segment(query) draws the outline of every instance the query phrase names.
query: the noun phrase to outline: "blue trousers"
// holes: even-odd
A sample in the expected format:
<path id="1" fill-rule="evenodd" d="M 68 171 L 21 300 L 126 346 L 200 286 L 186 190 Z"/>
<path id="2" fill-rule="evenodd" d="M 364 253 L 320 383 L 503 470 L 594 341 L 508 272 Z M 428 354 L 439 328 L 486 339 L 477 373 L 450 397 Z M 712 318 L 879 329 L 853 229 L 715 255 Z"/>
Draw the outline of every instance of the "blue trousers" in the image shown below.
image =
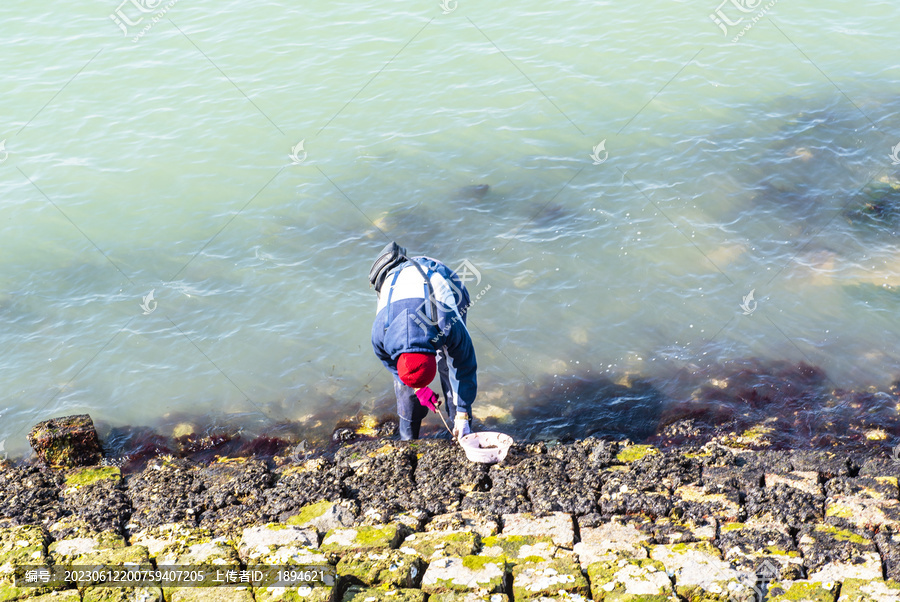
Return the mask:
<path id="1" fill-rule="evenodd" d="M 429 411 L 425 406 L 421 405 L 413 389 L 403 383 L 395 376 L 394 381 L 394 388 L 397 400 L 397 411 L 399 418 L 399 431 L 401 439 L 405 441 L 413 439 L 418 439 L 422 420 L 428 415 Z M 446 353 L 441 349 L 438 353 L 437 367 L 445 402 L 443 406 L 448 418 L 448 424 L 452 426 L 457 410 L 455 402 L 447 401 L 454 397 L 450 394 L 452 390 L 449 380 L 449 370 L 446 358 Z"/>

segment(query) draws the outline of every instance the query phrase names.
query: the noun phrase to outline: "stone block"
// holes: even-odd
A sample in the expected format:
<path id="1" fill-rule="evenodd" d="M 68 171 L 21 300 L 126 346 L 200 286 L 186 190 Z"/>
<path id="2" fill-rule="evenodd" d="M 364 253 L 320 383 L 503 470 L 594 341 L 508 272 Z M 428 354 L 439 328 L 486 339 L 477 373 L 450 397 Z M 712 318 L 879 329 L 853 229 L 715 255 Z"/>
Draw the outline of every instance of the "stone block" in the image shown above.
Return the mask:
<path id="1" fill-rule="evenodd" d="M 823 490 L 820 480 L 819 473 L 814 471 L 793 471 L 786 473 L 781 473 L 769 472 L 765 473 L 764 478 L 766 487 L 772 487 L 781 484 L 798 489 L 814 496 L 823 496 Z"/>
<path id="2" fill-rule="evenodd" d="M 841 584 L 838 602 L 895 602 L 900 601 L 900 584 L 892 580 L 886 581 L 879 579 L 868 580 L 852 579 L 845 579 Z"/>
<path id="3" fill-rule="evenodd" d="M 39 423 L 32 428 L 27 437 L 30 444 L 41 461 L 54 467 L 88 466 L 98 464 L 102 457 L 102 449 L 90 415 L 84 414 L 51 419 Z"/>
<path id="4" fill-rule="evenodd" d="M 840 584 L 836 582 L 824 583 L 802 580 L 795 581 L 773 582 L 769 585 L 766 602 L 835 602 Z"/>
<path id="5" fill-rule="evenodd" d="M 444 558 L 432 561 L 426 570 L 422 583 L 422 590 L 429 594 L 453 592 L 474 592 L 482 595 L 498 593 L 505 593 L 504 589 L 508 567 L 503 557 L 495 558 L 483 556 L 467 556 L 462 558 Z"/>
<path id="6" fill-rule="evenodd" d="M 588 598 L 590 594 L 589 586 L 577 562 L 570 558 L 558 558 L 540 562 L 524 562 L 513 567 L 513 598 L 518 602 L 568 594 Z"/>
<path id="7" fill-rule="evenodd" d="M 746 582 L 746 576 L 733 568 L 729 563 L 722 560 L 720 551 L 707 542 L 652 546 L 650 552 L 650 558 L 662 563 L 667 573 L 673 578 L 677 595 L 688 600 L 732 600 L 732 602 L 752 602 L 754 593 L 751 584 Z"/>
<path id="8" fill-rule="evenodd" d="M 619 602 L 645 600 L 677 600 L 672 583 L 662 563 L 645 558 L 622 558 L 615 560 L 602 561 L 588 565 L 587 572 L 591 587 L 592 599 L 596 602 Z"/>
<path id="9" fill-rule="evenodd" d="M 400 551 L 409 554 L 417 554 L 429 562 L 435 559 L 448 556 L 457 557 L 462 557 L 475 554 L 480 546 L 480 538 L 478 534 L 472 531 L 432 531 L 434 532 L 414 533 L 406 537 L 399 547 Z"/>
<path id="10" fill-rule="evenodd" d="M 860 528 L 870 528 L 875 529 L 887 527 L 895 531 L 900 530 L 900 501 L 893 499 L 877 499 L 869 497 L 847 496 L 839 495 L 830 497 L 826 501 L 825 516 L 827 522 L 840 525 L 850 525 Z"/>
<path id="11" fill-rule="evenodd" d="M 557 546 L 569 549 L 574 548 L 574 523 L 571 515 L 559 512 L 555 512 L 542 517 L 537 517 L 530 513 L 502 514 L 503 535 L 514 535 L 549 536 Z"/>
<path id="12" fill-rule="evenodd" d="M 481 556 L 504 558 L 510 566 L 523 562 L 538 562 L 554 558 L 557 554 L 558 548 L 549 536 L 521 535 L 512 535 L 502 534 L 497 536 L 487 537 L 482 540 Z"/>
<path id="13" fill-rule="evenodd" d="M 288 525 L 311 528 L 322 534 L 335 529 L 350 527 L 354 524 L 355 518 L 350 509 L 338 503 L 327 501 L 323 501 L 308 505 L 299 509 L 298 513 L 288 518 L 285 522 Z"/>
<path id="14" fill-rule="evenodd" d="M 342 557 L 337 566 L 337 573 L 339 577 L 357 585 L 390 587 L 396 589 L 414 588 L 419 586 L 426 564 L 419 556 L 406 554 L 399 550 L 386 550 L 382 551 L 366 551 L 347 553 Z"/>
<path id="15" fill-rule="evenodd" d="M 425 527 L 425 531 L 473 531 L 483 537 L 487 537 L 499 533 L 500 529 L 500 524 L 496 520 L 484 516 L 477 512 L 468 510 L 464 510 L 435 516 Z"/>
<path id="16" fill-rule="evenodd" d="M 264 526 L 251 527 L 244 529 L 238 548 L 239 556 L 245 560 L 253 554 L 258 555 L 263 549 L 268 550 L 280 547 L 287 546 L 309 549 L 318 548 L 318 535 L 316 529 L 276 523 L 270 523 Z"/>
<path id="17" fill-rule="evenodd" d="M 646 542 L 650 541 L 650 535 L 641 531 L 632 523 L 623 523 L 616 521 L 594 527 L 586 527 L 580 528 L 580 540 L 573 549 L 578 556 L 582 568 L 586 570 L 589 565 L 605 560 L 611 560 L 618 556 L 641 558 L 647 558 Z"/>
<path id="18" fill-rule="evenodd" d="M 363 526 L 352 528 L 345 528 L 333 529 L 327 533 L 320 548 L 324 552 L 334 552 L 339 554 L 350 552 L 369 550 L 380 550 L 396 548 L 408 533 L 404 526 L 393 523 L 382 525 Z"/>
<path id="19" fill-rule="evenodd" d="M 254 598 L 250 589 L 238 586 L 228 586 L 226 587 L 185 587 L 173 588 L 172 592 L 165 599 L 169 602 L 254 602 Z"/>
<path id="20" fill-rule="evenodd" d="M 416 589 L 370 588 L 356 585 L 352 585 L 347 588 L 340 602 L 424 602 L 425 598 L 425 594 L 422 590 Z M 256 602 L 262 602 L 258 597 Z"/>

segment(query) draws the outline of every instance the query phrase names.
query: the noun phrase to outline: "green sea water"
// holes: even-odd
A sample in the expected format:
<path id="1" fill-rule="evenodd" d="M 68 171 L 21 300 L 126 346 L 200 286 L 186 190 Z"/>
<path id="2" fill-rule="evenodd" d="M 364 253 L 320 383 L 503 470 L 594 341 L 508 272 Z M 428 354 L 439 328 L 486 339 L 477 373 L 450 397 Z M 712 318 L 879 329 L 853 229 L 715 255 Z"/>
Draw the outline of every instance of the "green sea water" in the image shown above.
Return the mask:
<path id="1" fill-rule="evenodd" d="M 470 328 L 478 355 L 481 396 L 474 409 L 515 405 L 528 387 L 572 373 L 659 378 L 729 360 L 752 357 L 818 364 L 838 387 L 884 387 L 900 375 L 900 259 L 893 188 L 900 176 L 900 69 L 895 48 L 900 8 L 895 2 L 655 0 L 640 3 L 504 1 L 211 2 L 207 0 L 97 0 L 80 4 L 51 1 L 0 5 L 0 321 L 0 437 L 6 452 L 24 452 L 28 427 L 50 416 L 87 412 L 104 425 L 169 425 L 191 415 L 237 420 L 251 432 L 321 414 L 352 415 L 391 397 L 390 376 L 373 356 L 369 338 L 376 300 L 365 279 L 370 263 L 389 239 L 450 264 L 473 266 Z M 464 188 L 488 183 L 484 196 Z"/>

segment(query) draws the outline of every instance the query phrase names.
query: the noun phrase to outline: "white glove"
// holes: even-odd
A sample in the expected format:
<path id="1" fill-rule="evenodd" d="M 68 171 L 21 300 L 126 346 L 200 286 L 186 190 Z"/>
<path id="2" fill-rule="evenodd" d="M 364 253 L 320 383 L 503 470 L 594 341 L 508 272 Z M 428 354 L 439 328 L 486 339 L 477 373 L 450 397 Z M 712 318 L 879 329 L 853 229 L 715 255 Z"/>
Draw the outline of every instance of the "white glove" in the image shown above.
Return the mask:
<path id="1" fill-rule="evenodd" d="M 464 412 L 457 412 L 454 421 L 453 436 L 458 439 L 472 432 L 469 423 L 469 416 Z"/>

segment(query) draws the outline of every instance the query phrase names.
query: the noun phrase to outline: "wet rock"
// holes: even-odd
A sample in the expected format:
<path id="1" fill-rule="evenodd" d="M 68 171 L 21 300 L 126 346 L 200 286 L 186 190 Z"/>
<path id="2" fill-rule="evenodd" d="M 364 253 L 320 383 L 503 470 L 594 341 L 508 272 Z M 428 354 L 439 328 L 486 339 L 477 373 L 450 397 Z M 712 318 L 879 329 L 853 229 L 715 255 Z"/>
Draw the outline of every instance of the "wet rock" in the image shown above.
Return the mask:
<path id="1" fill-rule="evenodd" d="M 204 486 L 199 476 L 199 466 L 187 460 L 162 457 L 151 460 L 144 472 L 128 477 L 126 491 L 134 510 L 130 521 L 141 527 L 153 527 L 175 522 L 183 522 L 193 525 L 197 525 L 197 519 L 203 510 L 201 494 Z"/>
<path id="2" fill-rule="evenodd" d="M 558 547 L 549 536 L 523 535 L 504 535 L 487 537 L 482 540 L 482 550 L 480 555 L 486 557 L 503 558 L 510 567 L 523 562 L 549 560 L 557 556 Z"/>
<path id="3" fill-rule="evenodd" d="M 500 529 L 499 521 L 495 518 L 483 515 L 477 512 L 469 511 L 460 511 L 436 516 L 425 526 L 426 531 L 466 531 L 470 530 L 476 533 L 482 537 L 486 537 L 497 534 Z"/>
<path id="4" fill-rule="evenodd" d="M 876 457 L 872 457 L 864 460 L 858 474 L 859 477 L 874 477 L 887 476 L 900 477 L 900 461 L 893 458 Z"/>
<path id="5" fill-rule="evenodd" d="M 517 481 L 523 484 L 533 512 L 539 513 L 556 512 L 564 512 L 577 515 L 585 515 L 596 511 L 597 491 L 582 485 L 578 486 L 570 480 L 571 473 L 567 462 L 548 455 L 540 455 L 528 458 L 519 463 L 512 469 L 518 476 Z"/>
<path id="6" fill-rule="evenodd" d="M 260 520 L 285 522 L 292 516 L 296 515 L 303 507 L 323 501 L 336 501 L 341 499 L 341 482 L 345 470 L 337 467 L 323 458 L 318 458 L 285 468 L 282 472 L 276 475 L 277 481 L 273 487 L 264 491 L 264 500 L 261 505 Z"/>
<path id="7" fill-rule="evenodd" d="M 711 541 L 716 538 L 717 521 L 713 518 L 692 520 L 692 519 L 662 518 L 653 520 L 645 520 L 635 519 L 633 523 L 637 528 L 651 537 L 653 543 L 660 544 L 693 543 L 692 542 Z"/>
<path id="8" fill-rule="evenodd" d="M 345 554 L 337 564 L 337 572 L 342 578 L 354 584 L 370 586 L 382 586 L 394 588 L 411 588 L 419 586 L 426 565 L 422 558 L 414 554 L 407 554 L 399 550 L 385 550 L 381 551 L 357 552 Z"/>
<path id="9" fill-rule="evenodd" d="M 819 472 L 825 480 L 850 475 L 851 463 L 849 456 L 845 453 L 811 450 L 792 450 L 788 457 L 790 463 L 794 471 Z"/>
<path id="10" fill-rule="evenodd" d="M 794 602 L 800 600 L 812 602 L 835 602 L 840 583 L 825 583 L 809 581 L 777 581 L 769 585 L 767 602 Z"/>
<path id="11" fill-rule="evenodd" d="M 539 517 L 528 513 L 506 514 L 502 516 L 503 535 L 508 536 L 522 535 L 527 536 L 549 536 L 556 545 L 569 549 L 573 549 L 575 536 L 572 516 L 564 513 L 558 512 Z"/>
<path id="12" fill-rule="evenodd" d="M 895 581 L 884 581 L 880 579 L 867 580 L 855 579 L 845 579 L 841 584 L 838 602 L 895 602 L 900 599 L 900 584 Z"/>
<path id="13" fill-rule="evenodd" d="M 226 458 L 213 462 L 207 467 L 199 471 L 198 475 L 203 485 L 203 490 L 199 503 L 203 509 L 199 522 L 200 526 L 207 528 L 217 535 L 236 539 L 245 526 L 260 522 L 261 507 L 265 491 L 271 487 L 275 477 L 269 471 L 264 461 L 256 459 L 234 458 Z"/>
<path id="14" fill-rule="evenodd" d="M 341 602 L 424 602 L 425 598 L 425 593 L 421 590 L 417 589 L 369 588 L 364 586 L 354 585 L 349 586 L 341 599 Z M 456 602 L 454 601 L 448 600 L 447 602 Z"/>
<path id="15" fill-rule="evenodd" d="M 875 541 L 885 567 L 885 574 L 887 578 L 900 582 L 900 534 L 888 530 L 884 530 L 875 535 Z"/>
<path id="16" fill-rule="evenodd" d="M 790 529 L 787 525 L 776 523 L 756 523 L 752 524 L 730 523 L 721 526 L 717 547 L 723 551 L 724 559 L 732 564 L 735 568 L 761 576 L 769 576 L 779 579 L 795 580 L 805 578 L 805 571 L 801 555 L 794 542 Z"/>
<path id="17" fill-rule="evenodd" d="M 53 467 L 89 466 L 99 463 L 103 455 L 99 440 L 90 415 L 84 414 L 51 419 L 39 423 L 32 428 L 27 437 L 30 444 L 41 461 Z"/>
<path id="18" fill-rule="evenodd" d="M 468 461 L 460 447 L 452 442 L 438 440 L 436 441 L 422 441 L 410 444 L 417 456 L 417 462 L 414 473 L 414 479 L 423 502 L 423 509 L 432 514 L 443 514 L 458 508 L 464 495 L 474 491 L 487 491 L 490 485 L 488 474 L 489 466 Z"/>
<path id="19" fill-rule="evenodd" d="M 117 467 L 79 468 L 68 473 L 61 494 L 64 508 L 82 521 L 95 532 L 112 531 L 120 534 L 124 533 L 124 526 L 132 514 L 132 506 L 124 490 L 120 471 Z"/>
<path id="20" fill-rule="evenodd" d="M 508 568 L 502 558 L 493 558 L 478 556 L 467 556 L 462 558 L 444 558 L 433 561 L 428 565 L 422 581 L 422 590 L 429 594 L 436 594 L 452 592 L 473 592 L 483 595 L 499 593 L 504 593 L 504 586 L 508 572 Z"/>
<path id="21" fill-rule="evenodd" d="M 414 467 L 417 460 L 414 448 L 407 442 L 377 441 L 366 441 L 341 448 L 335 456 L 336 464 L 345 470 L 342 496 L 359 501 L 363 516 L 371 507 L 382 520 L 389 520 L 393 515 L 403 511 L 416 509 L 425 506 L 417 490 L 414 479 Z"/>
<path id="22" fill-rule="evenodd" d="M 513 567 L 513 597 L 516 601 L 533 600 L 547 597 L 567 595 L 572 596 L 579 596 L 583 599 L 588 599 L 590 595 L 589 586 L 577 562 L 570 558 L 558 558 L 539 562 L 524 562 Z"/>
<path id="23" fill-rule="evenodd" d="M 678 596 L 689 600 L 702 599 L 730 599 L 751 602 L 754 595 L 751 585 L 744 581 L 745 576 L 734 569 L 729 563 L 722 560 L 720 552 L 708 542 L 687 544 L 659 545 L 651 547 L 650 558 L 663 564 L 668 574 L 672 576 Z"/>
<path id="24" fill-rule="evenodd" d="M 3 464 L 0 468 L 0 518 L 9 519 L 14 525 L 37 524 L 51 524 L 67 513 L 59 499 L 59 493 L 62 483 L 62 477 L 54 471 L 38 467 L 25 467 L 17 468 Z"/>
<path id="25" fill-rule="evenodd" d="M 407 554 L 415 554 L 423 558 L 427 562 L 448 556 L 461 557 L 475 554 L 481 548 L 481 537 L 475 531 L 433 531 L 422 533 L 415 533 L 408 535 L 400 545 L 399 550 Z"/>
<path id="26" fill-rule="evenodd" d="M 880 500 L 898 500 L 898 479 L 894 476 L 880 476 L 872 477 L 862 476 L 857 478 L 841 477 L 830 479 L 826 485 L 826 492 L 829 497 L 842 496 L 861 497 Z"/>
<path id="27" fill-rule="evenodd" d="M 759 488 L 750 490 L 746 496 L 745 503 L 747 517 L 766 522 L 784 523 L 798 528 L 801 524 L 822 521 L 824 500 L 823 496 L 815 496 L 788 485 L 779 483 L 772 487 Z"/>
<path id="28" fill-rule="evenodd" d="M 741 502 L 741 494 L 737 489 L 719 484 L 701 485 L 683 485 L 675 490 L 673 494 L 673 515 L 684 517 L 698 518 L 713 517 L 726 521 L 737 521 L 743 519 L 744 511 Z"/>
<path id="29" fill-rule="evenodd" d="M 805 492 L 814 497 L 822 497 L 824 493 L 820 480 L 819 473 L 814 471 L 794 471 L 787 473 L 766 473 L 764 477 L 765 486 L 772 487 L 780 484 L 795 488 Z"/>
<path id="30" fill-rule="evenodd" d="M 407 534 L 405 527 L 397 524 L 385 524 L 387 525 L 364 526 L 342 529 L 333 529 L 327 533 L 321 544 L 321 550 L 327 552 L 334 552 L 341 555 L 351 552 L 392 549 L 397 548 L 399 544 Z"/>
<path id="31" fill-rule="evenodd" d="M 301 527 L 309 527 L 315 529 L 318 533 L 323 534 L 333 529 L 352 526 L 356 520 L 353 505 L 349 503 L 339 503 L 327 501 L 322 501 L 300 508 L 298 513 L 289 517 L 284 523 Z"/>
<path id="32" fill-rule="evenodd" d="M 618 515 L 642 515 L 652 518 L 669 515 L 672 505 L 669 490 L 660 482 L 621 470 L 609 469 L 606 474 L 600 496 L 598 501 L 601 515 L 608 517 Z"/>
<path id="33" fill-rule="evenodd" d="M 676 600 L 672 583 L 662 563 L 644 558 L 624 558 L 593 563 L 586 569 L 591 585 L 592 598 L 595 602 L 638 600 Z"/>
<path id="34" fill-rule="evenodd" d="M 874 543 L 871 539 L 853 531 L 840 529 L 829 525 L 812 525 L 803 528 L 798 535 L 798 548 L 803 555 L 805 564 L 810 580 L 829 580 L 833 575 L 837 578 L 881 578 L 881 561 Z"/>
<path id="35" fill-rule="evenodd" d="M 620 556 L 635 558 L 648 558 L 646 544 L 651 540 L 650 536 L 640 531 L 632 524 L 615 521 L 595 528 L 580 528 L 580 541 L 575 544 L 574 550 L 583 569 L 587 570 L 589 565 L 604 561 L 618 560 Z"/>

